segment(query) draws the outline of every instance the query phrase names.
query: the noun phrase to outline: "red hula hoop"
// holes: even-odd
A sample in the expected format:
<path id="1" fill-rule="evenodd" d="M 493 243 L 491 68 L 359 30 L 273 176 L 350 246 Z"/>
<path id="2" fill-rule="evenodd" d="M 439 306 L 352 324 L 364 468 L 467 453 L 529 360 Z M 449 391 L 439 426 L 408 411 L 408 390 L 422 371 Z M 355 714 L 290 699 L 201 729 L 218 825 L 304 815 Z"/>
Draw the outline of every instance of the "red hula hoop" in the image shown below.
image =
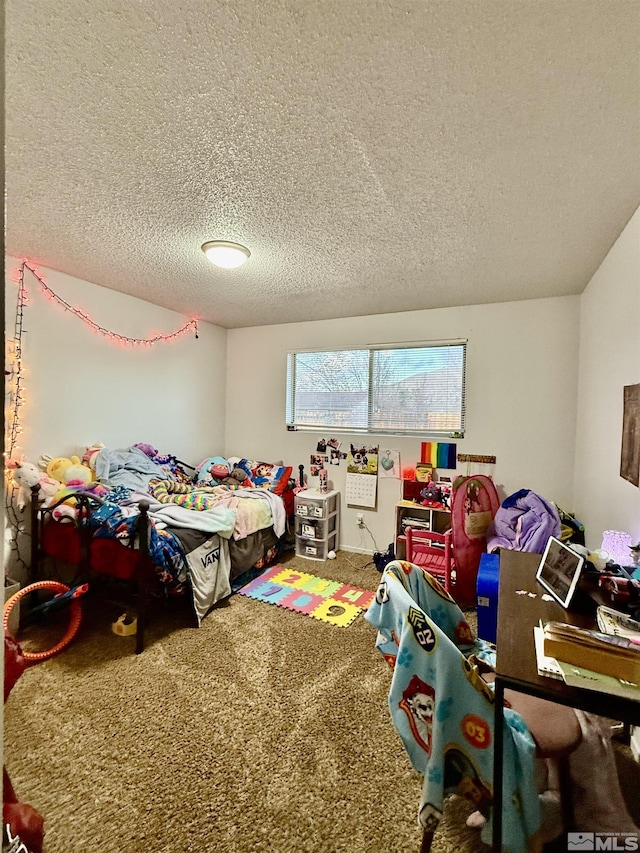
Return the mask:
<path id="1" fill-rule="evenodd" d="M 48 659 L 54 656 L 64 649 L 74 638 L 80 626 L 82 615 L 81 601 L 77 599 L 70 602 L 70 618 L 67 630 L 58 643 L 46 650 L 36 652 L 22 651 L 24 659 L 29 663 L 37 663 Z M 60 582 L 52 580 L 43 580 L 31 584 L 18 591 L 5 602 L 3 612 L 3 625 L 4 633 L 13 636 L 9 630 L 8 623 L 14 605 L 27 594 L 40 590 L 49 590 L 58 595 L 69 591 L 70 587 Z"/>

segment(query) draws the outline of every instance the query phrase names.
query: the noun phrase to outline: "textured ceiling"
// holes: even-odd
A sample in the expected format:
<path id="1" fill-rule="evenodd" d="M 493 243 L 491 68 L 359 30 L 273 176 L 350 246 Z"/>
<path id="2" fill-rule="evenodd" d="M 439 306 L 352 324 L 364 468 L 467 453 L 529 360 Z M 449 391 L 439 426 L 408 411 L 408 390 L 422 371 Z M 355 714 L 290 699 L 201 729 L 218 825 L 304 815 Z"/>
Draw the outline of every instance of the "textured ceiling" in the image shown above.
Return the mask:
<path id="1" fill-rule="evenodd" d="M 633 0 L 230 0 L 6 0 L 6 251 L 80 278 L 229 328 L 581 293 L 640 202 L 640 2 Z M 223 273 L 209 264 L 199 246 L 210 239 L 237 240 L 251 249 L 252 257 L 243 269 Z"/>

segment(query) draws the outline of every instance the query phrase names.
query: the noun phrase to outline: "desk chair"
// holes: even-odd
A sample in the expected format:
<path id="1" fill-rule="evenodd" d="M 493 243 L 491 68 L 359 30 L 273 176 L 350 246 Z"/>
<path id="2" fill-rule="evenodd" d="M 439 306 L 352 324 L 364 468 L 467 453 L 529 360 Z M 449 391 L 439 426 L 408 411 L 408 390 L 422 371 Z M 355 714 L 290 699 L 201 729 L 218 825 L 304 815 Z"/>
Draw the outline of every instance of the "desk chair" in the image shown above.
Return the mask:
<path id="1" fill-rule="evenodd" d="M 388 699 L 392 720 L 415 769 L 424 775 L 418 818 L 423 830 L 421 853 L 427 853 L 442 815 L 444 797 L 453 792 L 464 795 L 488 819 L 483 830 L 483 840 L 490 844 L 494 737 L 494 692 L 481 674 L 490 672 L 490 646 L 474 637 L 461 610 L 437 580 L 415 564 L 395 560 L 386 566 L 374 601 L 364 617 L 378 629 L 377 647 L 392 666 L 393 674 Z M 521 851 L 539 839 L 540 809 L 536 779 L 536 757 L 564 756 L 581 742 L 580 726 L 573 710 L 513 694 L 513 707 L 505 709 L 504 753 L 503 844 L 506 850 Z M 523 697 L 525 701 L 519 707 L 523 715 L 514 707 Z"/>
<path id="2" fill-rule="evenodd" d="M 452 590 L 452 585 L 456 582 L 457 570 L 454 556 L 452 532 L 438 533 L 408 526 L 405 530 L 406 560 L 426 570 L 440 581 L 449 594 Z"/>

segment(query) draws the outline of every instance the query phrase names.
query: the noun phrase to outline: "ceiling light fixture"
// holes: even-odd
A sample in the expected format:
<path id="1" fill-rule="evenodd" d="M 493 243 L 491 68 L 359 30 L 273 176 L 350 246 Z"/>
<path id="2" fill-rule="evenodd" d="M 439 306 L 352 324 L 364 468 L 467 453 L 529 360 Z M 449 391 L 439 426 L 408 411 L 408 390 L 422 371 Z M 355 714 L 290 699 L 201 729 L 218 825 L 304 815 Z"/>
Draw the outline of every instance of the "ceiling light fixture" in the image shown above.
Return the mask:
<path id="1" fill-rule="evenodd" d="M 225 269 L 234 269 L 240 267 L 247 261 L 251 254 L 249 250 L 240 244 L 226 241 L 217 240 L 204 243 L 201 248 L 210 262 L 216 266 Z"/>

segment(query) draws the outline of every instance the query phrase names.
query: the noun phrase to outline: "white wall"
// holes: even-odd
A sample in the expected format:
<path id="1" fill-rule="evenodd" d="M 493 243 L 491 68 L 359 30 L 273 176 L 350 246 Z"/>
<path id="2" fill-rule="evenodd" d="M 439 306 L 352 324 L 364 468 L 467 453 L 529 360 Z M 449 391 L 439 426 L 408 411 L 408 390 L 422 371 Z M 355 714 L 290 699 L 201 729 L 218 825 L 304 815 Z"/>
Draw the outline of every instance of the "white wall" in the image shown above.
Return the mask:
<path id="1" fill-rule="evenodd" d="M 467 381 L 467 427 L 465 439 L 456 441 L 459 453 L 497 455 L 496 467 L 474 466 L 470 473 L 492 473 L 502 498 L 521 488 L 530 488 L 571 511 L 573 504 L 573 471 L 579 319 L 579 297 L 560 298 L 420 311 L 366 317 L 232 330 L 228 332 L 227 367 L 226 453 L 252 455 L 267 461 L 283 460 L 294 467 L 303 463 L 308 474 L 310 456 L 321 433 L 287 432 L 285 425 L 285 381 L 287 352 L 294 349 L 343 347 L 382 343 L 468 338 Z M 373 534 L 378 550 L 384 550 L 394 537 L 394 504 L 400 497 L 400 481 L 385 479 L 379 481 L 377 510 L 364 510 L 365 520 Z M 372 550 L 371 537 L 358 531 L 354 517 L 358 509 L 342 507 L 341 548 Z M 420 459 L 420 438 L 380 438 L 380 446 L 400 450 L 403 465 L 413 465 Z M 344 493 L 346 465 L 329 467 L 333 485 Z M 346 447 L 354 436 L 338 436 Z M 459 465 L 458 473 L 467 473 L 466 463 Z M 317 478 L 309 478 L 310 485 L 317 484 Z M 378 443 L 374 435 L 366 443 Z"/>
<path id="2" fill-rule="evenodd" d="M 35 279 L 27 271 L 25 279 L 32 302 L 25 308 L 23 357 L 28 402 L 22 411 L 25 432 L 19 444 L 28 457 L 35 460 L 42 454 L 69 455 L 98 440 L 114 448 L 145 441 L 195 464 L 212 453 L 241 454 L 308 466 L 320 433 L 287 432 L 284 423 L 286 352 L 297 349 L 468 337 L 467 438 L 457 441 L 458 452 L 497 455 L 496 467 L 478 466 L 472 470 L 492 474 L 502 497 L 520 488 L 531 488 L 574 512 L 586 524 L 588 544 L 598 546 L 603 528 L 626 529 L 640 540 L 640 491 L 619 476 L 623 384 L 640 383 L 640 216 L 637 212 L 582 296 L 232 330 L 201 323 L 198 341 L 189 335 L 179 341 L 142 350 L 115 346 L 89 330 L 76 318 L 44 298 Z M 186 322 L 185 316 L 45 268 L 43 277 L 58 294 L 104 326 L 133 337 L 147 337 L 154 332 L 171 333 Z M 363 511 L 379 549 L 384 549 L 393 538 L 393 506 L 401 494 L 398 480 L 379 480 L 377 509 Z M 341 546 L 365 550 L 373 549 L 372 537 L 357 530 L 354 509 L 344 507 Z M 400 450 L 403 464 L 410 465 L 419 460 L 420 439 L 371 437 L 371 443 Z M 12 337 L 17 289 L 12 277 L 20 259 L 8 258 L 7 263 L 6 305 L 7 337 Z M 344 492 L 345 464 L 329 467 L 334 485 Z M 344 446 L 356 436 L 340 435 Z M 458 465 L 458 473 L 466 473 L 467 465 Z"/>
<path id="3" fill-rule="evenodd" d="M 619 476 L 623 406 L 623 386 L 640 383 L 640 208 L 634 215 L 581 296 L 580 346 L 574 492 L 576 509 L 586 528 L 588 545 L 593 548 L 600 547 L 603 529 L 622 530 L 632 534 L 634 544 L 640 540 L 640 490 Z"/>
<path id="4" fill-rule="evenodd" d="M 201 322 L 197 341 L 191 333 L 171 343 L 160 342 L 149 348 L 126 347 L 112 343 L 89 329 L 81 320 L 45 297 L 36 278 L 27 270 L 24 277 L 30 300 L 24 311 L 23 361 L 27 402 L 21 413 L 25 429 L 20 444 L 27 457 L 35 463 L 43 452 L 53 456 L 81 455 L 86 447 L 99 440 L 111 449 L 125 448 L 137 442 L 148 442 L 164 453 L 172 453 L 192 464 L 221 451 L 224 443 L 224 407 L 226 368 L 226 330 Z M 131 338 L 148 338 L 155 333 L 170 334 L 184 325 L 191 318 L 46 268 L 38 268 L 47 284 L 73 307 L 82 308 L 97 324 Z M 17 293 L 14 273 L 22 261 L 12 257 L 6 260 L 6 338 L 14 336 Z M 5 420 L 12 414 L 5 409 Z"/>

